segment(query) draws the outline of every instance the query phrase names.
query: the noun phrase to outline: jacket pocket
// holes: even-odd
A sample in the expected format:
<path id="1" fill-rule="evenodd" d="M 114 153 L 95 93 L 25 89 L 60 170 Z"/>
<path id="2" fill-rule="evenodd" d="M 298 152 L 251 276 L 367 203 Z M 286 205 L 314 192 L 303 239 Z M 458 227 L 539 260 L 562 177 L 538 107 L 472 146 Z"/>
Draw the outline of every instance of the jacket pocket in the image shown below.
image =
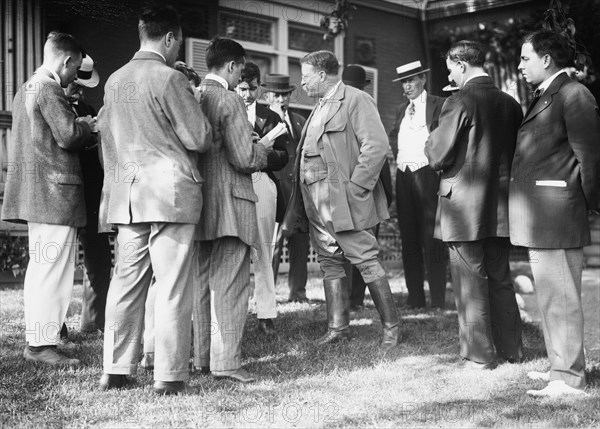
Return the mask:
<path id="1" fill-rule="evenodd" d="M 344 131 L 346 127 L 346 121 L 336 120 L 335 119 L 325 124 L 324 128 L 324 132 L 326 133 L 331 132 L 339 132 Z"/>
<path id="2" fill-rule="evenodd" d="M 79 175 L 59 173 L 56 173 L 49 176 L 49 180 L 54 183 L 58 184 L 69 185 L 83 185 L 83 180 Z"/>
<path id="3" fill-rule="evenodd" d="M 232 187 L 231 190 L 233 196 L 237 198 L 246 200 L 256 202 L 258 201 L 258 197 L 252 189 L 248 189 L 243 187 Z"/>

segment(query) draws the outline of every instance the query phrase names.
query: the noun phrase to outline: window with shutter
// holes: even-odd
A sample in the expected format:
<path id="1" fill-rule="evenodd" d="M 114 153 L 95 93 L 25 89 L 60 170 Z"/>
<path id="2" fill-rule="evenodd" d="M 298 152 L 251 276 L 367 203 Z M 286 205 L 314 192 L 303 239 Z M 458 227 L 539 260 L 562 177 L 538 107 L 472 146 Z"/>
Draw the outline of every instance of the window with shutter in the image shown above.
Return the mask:
<path id="1" fill-rule="evenodd" d="M 367 85 L 365 86 L 364 91 L 371 95 L 377 104 L 378 82 L 378 70 L 375 68 L 364 66 L 360 66 L 364 68 L 366 75 L 366 79 L 372 81 Z"/>

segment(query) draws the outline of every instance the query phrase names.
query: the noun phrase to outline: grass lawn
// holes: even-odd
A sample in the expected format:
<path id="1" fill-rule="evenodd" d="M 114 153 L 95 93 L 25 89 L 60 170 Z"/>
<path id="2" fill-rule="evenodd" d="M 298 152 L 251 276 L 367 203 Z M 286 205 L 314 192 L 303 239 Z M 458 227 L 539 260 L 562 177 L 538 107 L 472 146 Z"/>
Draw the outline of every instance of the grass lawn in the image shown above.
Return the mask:
<path id="1" fill-rule="evenodd" d="M 23 295 L 21 289 L 0 289 L 0 427 L 248 427 L 506 427 L 600 427 L 600 399 L 599 270 L 585 270 L 583 295 L 586 315 L 586 338 L 589 396 L 574 400 L 535 400 L 524 394 L 527 389 L 543 387 L 543 383 L 527 380 L 526 371 L 548 369 L 542 335 L 535 324 L 525 325 L 524 339 L 527 362 L 520 364 L 502 364 L 494 372 L 458 369 L 457 319 L 451 290 L 447 295 L 450 310 L 443 312 L 430 311 L 419 313 L 401 308 L 403 342 L 384 356 L 378 349 L 380 330 L 379 318 L 371 301 L 351 324 L 352 340 L 346 343 L 318 348 L 311 343 L 326 330 L 324 297 L 319 278 L 311 274 L 308 295 L 316 304 L 287 304 L 287 277 L 282 275 L 277 284 L 279 317 L 276 322 L 279 337 L 270 339 L 258 334 L 256 316 L 249 315 L 243 346 L 243 365 L 261 378 L 256 384 L 246 385 L 214 380 L 211 376 L 193 374 L 189 382 L 202 391 L 195 396 L 157 397 L 151 391 L 152 374 L 140 369 L 137 377 L 141 387 L 132 390 L 103 392 L 96 387 L 101 374 L 102 339 L 99 335 L 83 336 L 72 329 L 71 337 L 81 344 L 80 349 L 69 354 L 82 360 L 81 369 L 59 370 L 25 362 L 22 357 L 24 345 Z M 389 275 L 397 302 L 405 301 L 403 278 L 398 270 L 390 270 Z M 75 326 L 80 308 L 81 286 L 76 286 L 73 302 L 69 311 L 69 322 Z M 527 296 L 526 303 L 533 306 L 533 296 Z M 516 266 L 515 271 L 527 270 L 524 266 Z M 527 309 L 535 317 L 535 308 Z"/>

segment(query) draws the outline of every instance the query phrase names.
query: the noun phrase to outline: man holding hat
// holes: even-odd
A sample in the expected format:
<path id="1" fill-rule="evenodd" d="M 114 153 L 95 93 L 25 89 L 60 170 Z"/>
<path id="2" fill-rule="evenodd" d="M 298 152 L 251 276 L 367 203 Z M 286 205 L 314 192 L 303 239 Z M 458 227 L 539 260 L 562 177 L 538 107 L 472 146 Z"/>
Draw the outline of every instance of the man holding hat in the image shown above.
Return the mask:
<path id="1" fill-rule="evenodd" d="M 284 202 L 286 206 L 291 196 L 293 185 L 293 174 L 297 147 L 306 121 L 304 117 L 289 110 L 290 97 L 296 86 L 290 84 L 290 79 L 288 75 L 278 74 L 267 74 L 262 84 L 265 100 L 270 104 L 270 109 L 277 113 L 285 124 L 288 130 L 287 143 L 286 149 L 289 157 L 289 161 L 284 168 L 274 173 L 278 179 Z M 309 251 L 309 235 L 305 232 L 298 232 L 290 236 L 287 240 L 289 264 L 288 284 L 289 288 L 289 302 L 302 302 L 307 301 L 306 293 L 307 273 L 307 263 Z M 276 283 L 284 239 L 281 228 L 279 228 L 276 241 L 276 247 L 273 259 L 273 270 Z"/>
<path id="2" fill-rule="evenodd" d="M 426 303 L 424 289 L 424 272 L 426 268 L 432 308 L 445 308 L 446 272 L 446 249 L 442 241 L 434 238 L 435 222 L 438 198 L 439 176 L 429 165 L 424 152 L 425 144 L 430 134 L 437 126 L 444 99 L 428 94 L 425 88 L 426 78 L 425 74 L 430 69 L 424 69 L 420 61 L 415 61 L 396 68 L 398 78 L 393 80 L 401 82 L 407 100 L 398 106 L 394 126 L 389 134 L 391 147 L 398 166 L 396 177 L 396 201 L 402 245 L 402 257 L 408 294 L 407 305 L 411 308 L 424 308 Z"/>
<path id="3" fill-rule="evenodd" d="M 104 330 L 106 298 L 110 281 L 111 267 L 111 250 L 107 234 L 98 234 L 98 215 L 104 175 L 102 167 L 99 160 L 97 134 L 92 134 L 84 148 L 79 155 L 83 176 L 83 183 L 86 212 L 86 225 L 79 230 L 79 236 L 84 252 L 84 263 L 89 282 L 84 282 L 80 331 L 85 332 L 95 332 L 99 330 Z M 76 80 L 65 89 L 65 93 L 72 109 L 77 117 L 96 117 L 96 112 L 93 107 L 84 102 L 84 88 L 95 88 L 99 82 L 98 72 L 94 68 L 94 62 L 89 55 L 83 58 L 81 67 L 78 71 Z"/>

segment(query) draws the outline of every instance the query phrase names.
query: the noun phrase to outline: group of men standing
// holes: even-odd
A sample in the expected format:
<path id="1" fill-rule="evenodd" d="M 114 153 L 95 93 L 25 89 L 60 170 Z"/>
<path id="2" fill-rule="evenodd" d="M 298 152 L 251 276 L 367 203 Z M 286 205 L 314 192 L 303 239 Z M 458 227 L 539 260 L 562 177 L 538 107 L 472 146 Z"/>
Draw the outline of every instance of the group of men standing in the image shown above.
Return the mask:
<path id="1" fill-rule="evenodd" d="M 446 65 L 459 90 L 446 100 L 427 94 L 423 67 L 417 61 L 396 69 L 408 101 L 399 107 L 389 140 L 372 97 L 339 79 L 339 62 L 331 51 L 316 51 L 301 59 L 302 89 L 319 101 L 306 121 L 289 114 L 289 76 L 267 75 L 264 82 L 274 112 L 263 113 L 252 99 L 261 77 L 245 64 L 246 50 L 234 40 L 215 38 L 205 52 L 209 74 L 202 80 L 200 102 L 183 74 L 172 68 L 183 40 L 179 17 L 170 6 L 144 10 L 139 21 L 140 49 L 130 62 L 109 76 L 107 93 L 97 121 L 104 178 L 99 216 L 102 232 L 117 228 L 116 264 L 108 291 L 104 329 L 104 373 L 99 384 L 104 390 L 134 385 L 147 295 L 152 282 L 154 289 L 154 390 L 161 395 L 194 391 L 188 384 L 192 313 L 194 329 L 195 365 L 221 377 L 249 383 L 255 378 L 241 367 L 241 342 L 248 310 L 250 263 L 253 248 L 263 257 L 255 295 L 275 296 L 265 279 L 273 280 L 270 248 L 261 248 L 274 234 L 275 219 L 283 221 L 277 235 L 278 249 L 287 235 L 292 259 L 304 263 L 289 296 L 291 300 L 305 300 L 308 235 L 319 258 L 327 307 L 328 330 L 316 343 L 327 344 L 349 338 L 350 289 L 346 281 L 347 261 L 357 268 L 381 317 L 383 350 L 396 346 L 400 338 L 400 320 L 382 262 L 374 229 L 389 217 L 388 200 L 380 177 L 390 142 L 397 161 L 396 195 L 409 307 L 425 307 L 424 278 L 427 271 L 432 307 L 444 308 L 448 253 L 460 328 L 460 354 L 468 368 L 491 369 L 500 361 L 522 362 L 521 323 L 508 263 L 509 243 L 529 247 L 551 371 L 529 375 L 550 382 L 546 388 L 527 392 L 536 397 L 584 393 L 583 318 L 581 307 L 582 247 L 589 243 L 588 211 L 599 209 L 600 117 L 591 93 L 563 73 L 570 57 L 558 35 L 541 30 L 524 41 L 519 69 L 540 92 L 524 116 L 515 99 L 499 90 L 483 69 L 485 52 L 476 42 L 456 42 L 447 54 Z M 45 45 L 43 65 L 15 96 L 14 135 L 8 158 L 23 170 L 9 172 L 2 215 L 5 220 L 28 223 L 30 248 L 38 250 L 28 266 L 25 283 L 26 359 L 56 364 L 78 364 L 55 350 L 71 296 L 77 228 L 86 225 L 80 152 L 84 144 L 93 149 L 96 120 L 87 114 L 76 120 L 62 89 L 73 82 L 85 55 L 72 36 L 52 32 Z M 263 299 L 258 318 L 266 334 L 273 330 L 274 303 Z M 279 141 L 268 132 L 282 122 L 290 139 Z M 284 213 L 271 205 L 274 194 L 288 204 Z M 47 326 L 58 328 L 48 335 Z"/>

